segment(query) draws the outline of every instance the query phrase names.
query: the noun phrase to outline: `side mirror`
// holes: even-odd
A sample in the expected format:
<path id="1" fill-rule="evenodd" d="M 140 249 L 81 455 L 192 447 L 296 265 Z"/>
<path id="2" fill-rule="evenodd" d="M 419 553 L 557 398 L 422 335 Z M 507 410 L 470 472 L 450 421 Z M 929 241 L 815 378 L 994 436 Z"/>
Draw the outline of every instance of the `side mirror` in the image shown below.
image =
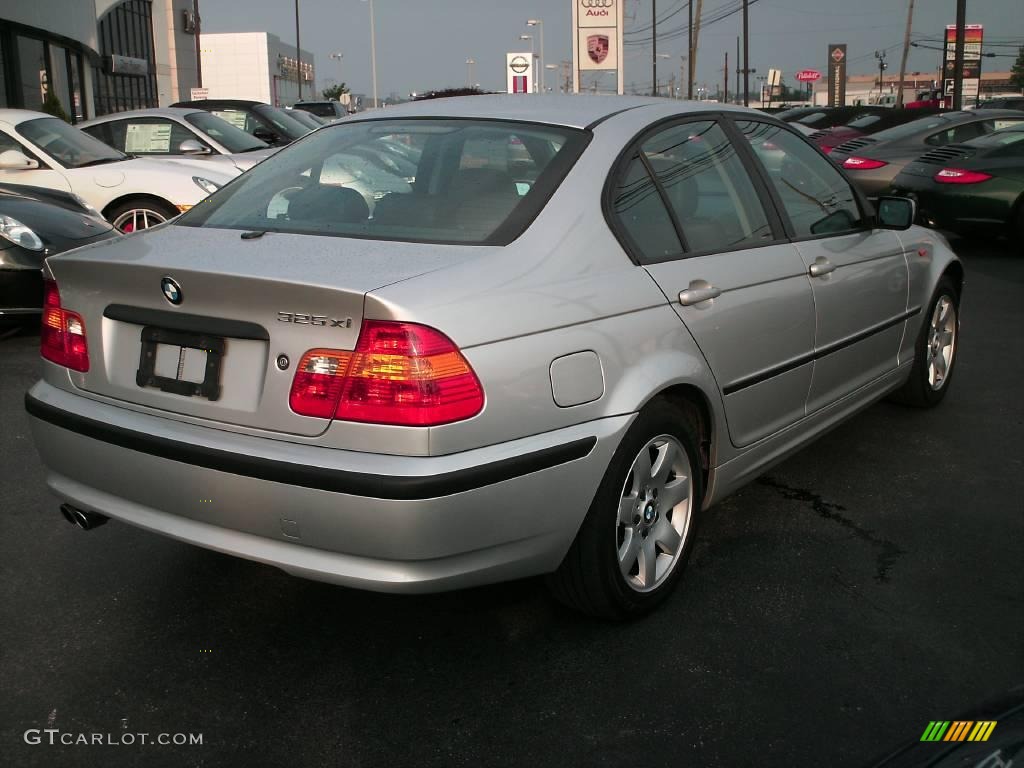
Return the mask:
<path id="1" fill-rule="evenodd" d="M 178 148 L 180 153 L 187 155 L 207 155 L 212 154 L 211 148 L 194 139 L 186 139 L 180 143 Z"/>
<path id="2" fill-rule="evenodd" d="M 889 196 L 883 196 L 878 198 L 876 205 L 876 222 L 877 226 L 884 229 L 899 230 L 905 230 L 912 226 L 916 218 L 917 212 L 916 202 L 909 198 Z"/>
<path id="3" fill-rule="evenodd" d="M 39 168 L 39 162 L 26 156 L 25 154 L 17 150 L 6 150 L 0 154 L 0 170 L 30 170 Z"/>

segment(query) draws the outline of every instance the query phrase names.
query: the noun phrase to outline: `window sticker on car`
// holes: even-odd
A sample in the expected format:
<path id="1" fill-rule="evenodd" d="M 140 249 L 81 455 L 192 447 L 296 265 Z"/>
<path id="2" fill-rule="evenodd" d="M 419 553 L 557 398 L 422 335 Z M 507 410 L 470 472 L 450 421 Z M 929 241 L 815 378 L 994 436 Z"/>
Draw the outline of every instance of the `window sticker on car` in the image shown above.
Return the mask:
<path id="1" fill-rule="evenodd" d="M 172 129 L 170 124 L 144 124 L 128 124 L 126 130 L 124 151 L 128 153 L 169 153 Z"/>
<path id="2" fill-rule="evenodd" d="M 228 111 L 218 111 L 214 110 L 213 114 L 231 124 L 237 128 L 244 130 L 246 129 L 247 114 L 244 112 L 232 110 Z"/>

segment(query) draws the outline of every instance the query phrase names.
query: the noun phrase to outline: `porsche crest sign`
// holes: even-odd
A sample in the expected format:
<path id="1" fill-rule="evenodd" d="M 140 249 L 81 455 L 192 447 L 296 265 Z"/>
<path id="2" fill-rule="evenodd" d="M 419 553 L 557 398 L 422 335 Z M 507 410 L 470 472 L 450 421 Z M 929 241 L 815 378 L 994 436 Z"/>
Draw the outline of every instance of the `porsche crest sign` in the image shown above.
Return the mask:
<path id="1" fill-rule="evenodd" d="M 623 93 L 623 7 L 625 0 L 571 0 L 573 7 L 573 39 L 574 91 L 579 92 L 580 72 L 616 71 L 616 89 L 619 94 Z"/>

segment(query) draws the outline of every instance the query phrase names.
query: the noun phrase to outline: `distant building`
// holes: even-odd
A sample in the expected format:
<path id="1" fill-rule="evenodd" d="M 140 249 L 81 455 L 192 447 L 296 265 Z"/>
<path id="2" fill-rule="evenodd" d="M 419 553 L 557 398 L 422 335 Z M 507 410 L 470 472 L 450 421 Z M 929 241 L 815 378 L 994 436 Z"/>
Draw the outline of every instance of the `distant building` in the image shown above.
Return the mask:
<path id="1" fill-rule="evenodd" d="M 39 110 L 48 94 L 53 92 L 73 122 L 112 112 L 165 105 L 188 97 L 197 77 L 194 29 L 193 0 L 17 0 L 0 4 L 0 106 Z"/>
<path id="2" fill-rule="evenodd" d="M 880 94 L 878 75 L 850 75 L 847 79 L 846 101 L 848 105 L 869 104 L 877 103 Z M 978 100 L 983 100 L 994 95 L 1012 92 L 1020 93 L 1020 89 L 1010 85 L 1010 71 L 1000 72 L 982 72 Z M 942 81 L 937 79 L 939 72 L 916 72 L 906 74 L 904 78 L 904 101 L 913 101 L 916 92 L 942 86 Z M 899 78 L 898 74 L 884 76 L 881 92 L 882 97 L 893 96 L 898 88 Z M 827 83 L 823 84 L 819 80 L 814 89 L 814 104 L 823 105 L 828 103 Z M 973 104 L 973 100 L 965 100 L 965 105 Z"/>
<path id="3" fill-rule="evenodd" d="M 201 62 L 204 87 L 209 90 L 209 98 L 229 98 L 261 101 L 278 106 L 289 106 L 299 99 L 299 86 L 296 73 L 301 72 L 302 99 L 319 99 L 315 81 L 315 63 L 313 54 L 303 49 L 299 63 L 295 47 L 284 43 L 275 35 L 263 32 L 241 33 L 204 33 L 201 37 Z"/>

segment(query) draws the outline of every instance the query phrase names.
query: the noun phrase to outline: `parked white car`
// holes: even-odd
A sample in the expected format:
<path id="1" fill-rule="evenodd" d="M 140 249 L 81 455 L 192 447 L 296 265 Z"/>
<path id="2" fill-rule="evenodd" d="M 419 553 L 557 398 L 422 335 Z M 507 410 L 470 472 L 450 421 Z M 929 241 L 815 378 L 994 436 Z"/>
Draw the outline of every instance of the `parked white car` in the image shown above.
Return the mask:
<path id="1" fill-rule="evenodd" d="M 244 171 L 266 158 L 276 150 L 263 141 L 209 112 L 192 108 L 153 108 L 110 114 L 81 123 L 76 127 L 113 148 L 129 154 L 162 159 L 178 160 L 183 159 L 201 160 L 216 166 L 222 165 Z"/>
<path id="2" fill-rule="evenodd" d="M 41 187 L 73 193 L 99 212 L 118 229 L 127 233 L 163 222 L 190 208 L 239 175 L 240 171 L 232 166 L 214 167 L 202 161 L 182 160 L 168 162 L 130 156 L 110 147 L 59 119 L 40 112 L 0 108 L 0 183 Z"/>

